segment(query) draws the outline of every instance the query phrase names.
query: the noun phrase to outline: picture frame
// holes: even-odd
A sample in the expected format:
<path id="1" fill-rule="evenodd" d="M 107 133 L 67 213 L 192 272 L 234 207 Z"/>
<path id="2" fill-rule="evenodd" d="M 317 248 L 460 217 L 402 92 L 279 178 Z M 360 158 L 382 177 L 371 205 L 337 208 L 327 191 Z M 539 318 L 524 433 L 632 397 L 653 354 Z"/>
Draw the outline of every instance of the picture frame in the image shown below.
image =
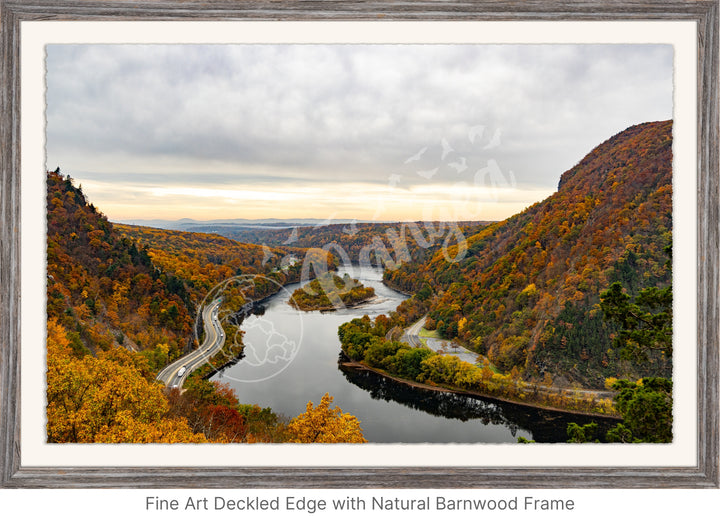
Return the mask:
<path id="1" fill-rule="evenodd" d="M 84 1 L 0 0 L 2 43 L 2 113 L 0 117 L 0 153 L 2 178 L 0 250 L 0 486 L 7 488 L 163 488 L 186 487 L 191 477 L 193 486 L 208 488 L 337 488 L 543 488 L 715 488 L 720 486 L 718 416 L 720 409 L 718 388 L 720 312 L 719 306 L 720 178 L 718 167 L 718 95 L 719 59 L 718 30 L 720 4 L 717 0 L 613 2 L 586 1 L 566 2 L 539 0 L 519 4 L 504 0 L 461 1 L 450 4 L 436 0 L 405 2 L 288 1 L 284 2 L 211 0 L 207 1 Z M 614 21 L 625 20 L 694 21 L 697 28 L 697 171 L 697 297 L 697 369 L 697 463 L 691 467 L 472 467 L 277 467 L 125 467 L 109 466 L 83 467 L 28 467 L 21 463 L 21 367 L 20 276 L 24 266 L 21 257 L 21 200 L 20 167 L 21 85 L 20 52 L 23 21 L 212 21 L 217 20 L 310 21 L 371 21 L 380 19 L 391 21 Z"/>

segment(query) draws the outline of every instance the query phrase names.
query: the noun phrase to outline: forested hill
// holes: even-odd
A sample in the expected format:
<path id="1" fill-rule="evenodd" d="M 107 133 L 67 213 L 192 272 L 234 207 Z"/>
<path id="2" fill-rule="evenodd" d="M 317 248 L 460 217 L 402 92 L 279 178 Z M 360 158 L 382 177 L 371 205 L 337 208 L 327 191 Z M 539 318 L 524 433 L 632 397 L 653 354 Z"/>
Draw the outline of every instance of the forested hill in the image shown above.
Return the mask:
<path id="1" fill-rule="evenodd" d="M 198 305 L 210 290 L 224 280 L 239 274 L 266 275 L 281 283 L 299 280 L 300 264 L 291 265 L 289 261 L 300 260 L 303 254 L 280 248 L 270 250 L 260 246 L 244 244 L 215 235 L 179 232 L 113 224 L 85 198 L 81 188 L 69 177 L 52 172 L 47 174 L 47 230 L 48 316 L 58 320 L 66 330 L 78 354 L 93 354 L 119 345 L 141 352 L 153 361 L 159 351 L 170 353 L 162 358 L 173 360 L 194 343 L 193 330 Z M 263 279 L 258 286 L 271 281 Z"/>
<path id="2" fill-rule="evenodd" d="M 61 175 L 59 169 L 47 175 L 47 442 L 266 442 L 296 440 L 304 425 L 287 426 L 269 409 L 241 404 L 230 389 L 190 375 L 183 389 L 167 389 L 154 378 L 160 369 L 194 344 L 195 312 L 203 295 L 229 276 L 246 273 L 266 275 L 256 280 L 261 284 L 299 278 L 299 266 L 289 250 L 270 250 L 209 235 L 125 228 L 113 224 L 87 200 L 71 178 Z M 271 289 L 228 287 L 222 292 L 228 307 L 245 299 L 247 293 L 267 294 Z M 309 256 L 327 258 L 327 253 L 316 251 Z M 240 331 L 232 340 L 241 347 Z"/>
<path id="3" fill-rule="evenodd" d="M 280 284 L 299 281 L 304 257 L 311 257 L 327 258 L 327 253 L 317 250 L 282 248 L 269 248 L 253 244 L 243 243 L 214 234 L 176 231 L 142 226 L 132 226 L 121 224 L 113 224 L 116 231 L 144 247 L 155 265 L 163 268 L 188 283 L 189 292 L 196 303 L 216 285 L 234 276 L 261 274 Z M 263 294 L 266 290 L 260 290 L 264 281 L 258 281 L 254 292 Z"/>
<path id="4" fill-rule="evenodd" d="M 515 367 L 527 377 L 542 378 L 549 374 L 559 383 L 571 381 L 599 387 L 606 377 L 622 377 L 636 373 L 667 374 L 667 363 L 649 362 L 642 369 L 620 360 L 611 343 L 611 333 L 598 306 L 600 292 L 618 280 L 631 296 L 645 286 L 666 286 L 672 281 L 664 248 L 672 242 L 672 120 L 632 126 L 595 148 L 577 165 L 561 175 L 557 193 L 506 220 L 489 226 L 467 240 L 467 255 L 458 262 L 449 262 L 440 251 L 418 268 L 403 267 L 386 273 L 386 280 L 397 287 L 412 291 L 435 289 L 427 328 L 437 328 L 444 337 L 453 338 L 486 355 L 504 372 Z"/>
<path id="5" fill-rule="evenodd" d="M 155 266 L 146 250 L 117 232 L 107 218 L 85 199 L 81 189 L 74 186 L 72 178 L 56 173 L 47 173 L 47 272 L 48 276 L 47 311 L 49 319 L 57 319 L 67 332 L 77 355 L 92 354 L 121 345 L 138 350 L 152 350 L 160 345 L 173 356 L 179 355 L 188 345 L 195 313 L 183 281 Z"/>
<path id="6" fill-rule="evenodd" d="M 303 226 L 288 228 L 271 228 L 255 227 L 251 228 L 235 225 L 214 224 L 209 226 L 194 226 L 192 231 L 211 231 L 232 239 L 245 243 L 252 243 L 278 247 L 320 248 L 325 247 L 332 250 L 341 262 L 350 262 L 391 267 L 406 261 L 424 261 L 443 245 L 446 238 L 453 235 L 464 236 L 472 235 L 491 222 L 487 221 L 471 221 L 448 224 L 443 222 L 429 221 L 427 222 L 361 223 Z"/>

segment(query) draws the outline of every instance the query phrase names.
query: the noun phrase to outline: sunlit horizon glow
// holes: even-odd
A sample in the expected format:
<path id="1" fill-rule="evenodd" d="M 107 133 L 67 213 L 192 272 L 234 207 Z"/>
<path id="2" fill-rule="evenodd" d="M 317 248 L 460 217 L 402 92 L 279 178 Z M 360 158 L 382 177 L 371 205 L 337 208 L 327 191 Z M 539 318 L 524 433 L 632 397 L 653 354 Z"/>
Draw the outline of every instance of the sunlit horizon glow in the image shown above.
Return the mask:
<path id="1" fill-rule="evenodd" d="M 449 221 L 502 220 L 549 196 L 555 189 L 540 188 L 520 190 L 511 188 L 482 187 L 459 183 L 448 186 L 437 185 L 433 187 L 421 186 L 396 192 L 372 185 L 347 183 L 334 185 L 330 191 L 320 187 L 296 188 L 278 192 L 269 187 L 262 190 L 229 190 L 199 187 L 157 187 L 128 186 L 123 189 L 134 197 L 122 202 L 113 202 L 112 193 L 115 189 L 115 184 L 92 182 L 83 184 L 83 189 L 92 203 L 98 200 L 111 203 L 101 210 L 115 222 L 142 220 L 177 220 L 189 218 L 200 221 L 217 221 L 239 219 L 323 219 L 400 222 L 427 220 Z M 282 208 L 286 203 L 310 198 L 312 202 L 303 211 L 292 207 Z M 193 197 L 192 209 L 188 209 L 186 197 Z"/>
<path id="2" fill-rule="evenodd" d="M 600 143 L 634 124 L 672 118 L 673 50 L 669 45 L 291 45 L 48 45 L 47 50 L 47 170 L 59 168 L 81 184 L 90 201 L 115 222 L 142 220 L 323 219 L 368 221 L 465 220 L 503 220 L 554 193 L 560 177 Z"/>

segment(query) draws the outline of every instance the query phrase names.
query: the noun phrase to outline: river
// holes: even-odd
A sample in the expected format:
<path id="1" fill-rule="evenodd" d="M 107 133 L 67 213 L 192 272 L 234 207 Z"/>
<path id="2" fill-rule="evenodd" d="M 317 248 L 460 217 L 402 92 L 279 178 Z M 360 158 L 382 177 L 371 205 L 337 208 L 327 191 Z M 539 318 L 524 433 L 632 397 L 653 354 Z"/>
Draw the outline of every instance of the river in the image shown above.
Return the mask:
<path id="1" fill-rule="evenodd" d="M 291 285 L 264 302 L 265 310 L 262 315 L 250 315 L 242 324 L 245 358 L 215 374 L 211 379 L 226 383 L 233 388 L 242 403 L 257 404 L 290 417 L 304 412 L 308 401 L 316 405 L 326 392 L 334 397 L 334 402 L 343 410 L 359 418 L 366 440 L 377 443 L 516 443 L 518 437 L 544 442 L 565 442 L 567 423 L 572 421 L 582 424 L 597 420 L 602 429 L 607 425 L 604 421 L 450 393 L 434 392 L 398 383 L 364 370 L 354 370 L 339 366 L 341 347 L 336 331 L 340 325 L 354 318 L 366 315 L 372 317 L 393 311 L 406 297 L 382 284 L 382 271 L 373 267 L 339 267 L 338 274 L 347 273 L 374 288 L 377 296 L 373 301 L 343 311 L 321 312 L 301 312 L 288 305 L 289 296 L 300 284 Z"/>

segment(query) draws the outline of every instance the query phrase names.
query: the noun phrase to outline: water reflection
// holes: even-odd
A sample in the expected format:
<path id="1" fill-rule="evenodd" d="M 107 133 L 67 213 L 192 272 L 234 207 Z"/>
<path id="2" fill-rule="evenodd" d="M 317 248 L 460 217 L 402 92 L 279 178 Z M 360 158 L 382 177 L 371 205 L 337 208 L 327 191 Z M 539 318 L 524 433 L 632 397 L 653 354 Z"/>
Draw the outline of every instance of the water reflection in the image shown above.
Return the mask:
<path id="1" fill-rule="evenodd" d="M 536 442 L 555 443 L 567 441 L 567 425 L 572 422 L 582 425 L 595 421 L 602 436 L 617 422 L 610 419 L 568 414 L 484 399 L 478 396 L 456 394 L 451 392 L 433 391 L 398 382 L 368 370 L 347 366 L 341 354 L 338 367 L 347 381 L 369 392 L 371 398 L 394 402 L 438 417 L 463 421 L 476 420 L 484 425 L 501 425 L 508 429 L 514 438 L 520 429 L 527 431 Z"/>
<path id="2" fill-rule="evenodd" d="M 382 285 L 382 272 L 376 269 L 352 267 L 340 269 L 376 289 L 377 299 L 356 308 L 331 312 L 301 312 L 288 305 L 288 296 L 299 284 L 286 287 L 287 293 L 278 294 L 258 304 L 263 308 L 247 314 L 242 321 L 243 341 L 246 351 L 243 359 L 214 374 L 212 378 L 227 384 L 234 389 L 241 402 L 271 407 L 274 411 L 291 418 L 305 411 L 308 400 L 318 403 L 325 393 L 330 393 L 341 409 L 359 418 L 366 440 L 376 443 L 516 443 L 518 436 L 544 442 L 565 442 L 567 423 L 573 421 L 583 424 L 591 419 L 523 407 L 472 396 L 434 392 L 395 382 L 367 371 L 338 368 L 339 340 L 336 332 L 341 324 L 366 314 L 372 318 L 395 309 L 406 297 Z M 269 359 L 259 358 L 278 355 L 269 351 L 273 346 L 279 351 L 287 341 L 297 344 L 295 356 L 278 374 Z"/>

